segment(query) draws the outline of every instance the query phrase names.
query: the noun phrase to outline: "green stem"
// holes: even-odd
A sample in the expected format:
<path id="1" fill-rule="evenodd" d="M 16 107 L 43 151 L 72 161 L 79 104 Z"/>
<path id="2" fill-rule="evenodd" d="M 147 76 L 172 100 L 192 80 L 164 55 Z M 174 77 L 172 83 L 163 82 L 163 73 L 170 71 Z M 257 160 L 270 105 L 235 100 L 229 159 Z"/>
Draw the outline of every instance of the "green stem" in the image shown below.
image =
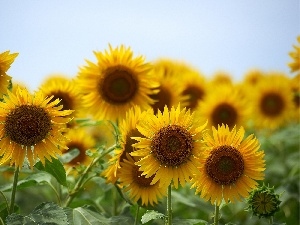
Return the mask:
<path id="1" fill-rule="evenodd" d="M 172 206 L 171 191 L 171 183 L 168 187 L 167 200 L 167 216 L 166 225 L 172 225 Z"/>
<path id="2" fill-rule="evenodd" d="M 86 177 L 90 171 L 97 162 L 106 155 L 110 152 L 116 148 L 116 145 L 114 145 L 107 149 L 107 150 L 105 153 L 100 155 L 94 159 L 93 160 L 86 168 L 83 173 L 80 177 L 75 185 L 74 189 L 70 192 L 66 201 L 65 206 L 66 207 L 68 207 L 80 190 L 85 182 L 84 182 Z"/>
<path id="3" fill-rule="evenodd" d="M 269 223 L 272 224 L 273 224 L 273 217 L 272 215 L 269 219 Z"/>
<path id="4" fill-rule="evenodd" d="M 134 225 L 138 225 L 137 224 L 139 213 L 140 206 L 138 204 L 136 212 L 135 217 Z"/>
<path id="5" fill-rule="evenodd" d="M 215 206 L 215 210 L 214 221 L 214 225 L 218 225 L 219 223 L 219 204 L 218 206 L 216 202 Z"/>
<path id="6" fill-rule="evenodd" d="M 19 168 L 18 166 L 15 170 L 14 175 L 13 185 L 12 189 L 11 198 L 11 202 L 9 210 L 9 215 L 13 213 L 14 212 L 15 198 L 17 186 L 19 173 Z"/>

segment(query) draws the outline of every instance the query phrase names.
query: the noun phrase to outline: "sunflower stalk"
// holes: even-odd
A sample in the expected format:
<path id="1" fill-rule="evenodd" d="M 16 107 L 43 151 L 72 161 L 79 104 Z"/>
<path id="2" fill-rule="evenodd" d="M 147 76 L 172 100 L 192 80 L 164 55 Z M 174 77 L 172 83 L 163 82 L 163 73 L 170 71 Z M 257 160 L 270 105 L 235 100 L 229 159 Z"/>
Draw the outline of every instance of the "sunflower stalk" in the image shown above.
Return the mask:
<path id="1" fill-rule="evenodd" d="M 171 196 L 172 198 L 171 193 L 171 183 L 168 187 L 167 200 L 167 215 L 165 223 L 167 225 L 172 225 L 172 203 L 171 199 L 172 201 Z"/>
<path id="2" fill-rule="evenodd" d="M 139 215 L 140 206 L 138 204 L 137 207 L 135 217 L 134 225 L 137 225 L 137 223 Z"/>
<path id="3" fill-rule="evenodd" d="M 15 202 L 15 198 L 17 186 L 19 174 L 19 167 L 16 167 L 14 174 L 13 187 L 12 186 L 11 199 L 9 211 L 9 215 L 13 213 L 14 211 Z"/>
<path id="4" fill-rule="evenodd" d="M 218 225 L 219 223 L 219 205 L 215 204 L 215 208 L 214 219 L 214 225 Z"/>
<path id="5" fill-rule="evenodd" d="M 65 207 L 68 207 L 73 200 L 86 182 L 85 183 L 85 179 L 88 174 L 91 170 L 97 163 L 100 160 L 106 155 L 112 151 L 118 146 L 116 145 L 114 145 L 110 147 L 103 153 L 105 154 L 100 154 L 98 157 L 94 158 L 94 159 L 86 168 L 83 173 L 80 177 L 75 185 L 73 190 L 69 192 L 68 198 L 67 199 L 65 203 Z"/>

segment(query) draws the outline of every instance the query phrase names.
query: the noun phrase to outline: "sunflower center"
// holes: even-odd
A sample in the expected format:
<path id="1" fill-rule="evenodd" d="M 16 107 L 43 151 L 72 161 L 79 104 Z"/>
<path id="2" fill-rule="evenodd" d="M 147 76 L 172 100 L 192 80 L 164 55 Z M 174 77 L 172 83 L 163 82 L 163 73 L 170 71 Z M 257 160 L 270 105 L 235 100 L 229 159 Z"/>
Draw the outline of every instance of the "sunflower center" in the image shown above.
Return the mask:
<path id="1" fill-rule="evenodd" d="M 68 93 L 62 92 L 54 92 L 56 93 L 51 93 L 50 96 L 52 95 L 55 97 L 51 100 L 53 101 L 58 98 L 59 99 L 60 99 L 59 105 L 58 103 L 57 106 L 61 105 L 64 107 L 61 109 L 66 110 L 74 109 L 73 108 L 73 103 L 72 99 L 69 95 Z"/>
<path id="2" fill-rule="evenodd" d="M 232 184 L 243 174 L 244 170 L 244 161 L 242 156 L 240 152 L 235 148 L 230 146 L 224 145 L 213 149 L 210 155 L 207 159 L 205 164 L 205 168 L 206 172 L 211 179 L 217 183 L 221 185 L 227 185 Z"/>
<path id="3" fill-rule="evenodd" d="M 188 95 L 189 99 L 189 103 L 187 107 L 193 109 L 197 107 L 198 101 L 202 99 L 204 95 L 204 91 L 200 88 L 195 86 L 189 86 L 183 91 L 183 95 Z"/>
<path id="4" fill-rule="evenodd" d="M 284 108 L 284 101 L 281 96 L 275 93 L 268 93 L 262 98 L 260 107 L 261 107 L 262 112 L 266 115 L 273 117 L 280 115 Z"/>
<path id="5" fill-rule="evenodd" d="M 230 127 L 232 127 L 236 124 L 238 116 L 236 109 L 231 105 L 227 103 L 222 103 L 215 108 L 212 114 L 212 122 L 214 126 L 217 126 L 223 124 L 221 123 L 226 124 Z"/>
<path id="6" fill-rule="evenodd" d="M 70 151 L 74 149 L 78 149 L 79 150 L 79 154 L 69 162 L 67 163 L 70 165 L 78 165 L 76 164 L 81 163 L 86 159 L 87 155 L 85 154 L 85 150 L 82 144 L 83 143 L 81 143 L 72 142 L 67 145 L 68 148 L 70 148 L 66 151 Z"/>
<path id="7" fill-rule="evenodd" d="M 42 108 L 32 105 L 21 105 L 10 112 L 7 116 L 5 122 L 4 129 L 7 136 L 13 141 L 19 144 L 27 146 L 32 146 L 45 139 L 47 135 L 51 129 L 51 119 L 47 112 Z"/>
<path id="8" fill-rule="evenodd" d="M 168 108 L 171 104 L 171 95 L 170 91 L 162 86 L 161 85 L 160 90 L 157 94 L 151 95 L 150 96 L 155 102 L 152 106 L 153 109 L 155 114 L 160 110 L 161 112 L 163 111 L 165 106 L 168 106 Z"/>
<path id="9" fill-rule="evenodd" d="M 193 140 L 191 134 L 185 129 L 177 125 L 169 125 L 169 126 L 161 128 L 153 137 L 151 146 L 152 152 L 156 158 L 160 161 L 162 165 L 167 166 L 171 166 L 176 167 L 186 162 L 192 153 L 193 145 Z"/>
<path id="10" fill-rule="evenodd" d="M 123 104 L 129 102 L 135 95 L 137 91 L 138 87 L 137 81 L 130 72 L 123 68 L 112 68 L 107 71 L 106 70 L 106 75 L 102 82 L 100 86 L 100 91 L 105 101 L 109 102 L 113 104 Z"/>
<path id="11" fill-rule="evenodd" d="M 142 176 L 142 171 L 139 171 L 139 166 L 134 166 L 133 171 L 133 175 L 135 183 L 139 185 L 141 187 L 147 187 L 151 186 L 151 183 L 154 177 L 154 175 L 148 178 L 146 178 L 143 174 Z"/>

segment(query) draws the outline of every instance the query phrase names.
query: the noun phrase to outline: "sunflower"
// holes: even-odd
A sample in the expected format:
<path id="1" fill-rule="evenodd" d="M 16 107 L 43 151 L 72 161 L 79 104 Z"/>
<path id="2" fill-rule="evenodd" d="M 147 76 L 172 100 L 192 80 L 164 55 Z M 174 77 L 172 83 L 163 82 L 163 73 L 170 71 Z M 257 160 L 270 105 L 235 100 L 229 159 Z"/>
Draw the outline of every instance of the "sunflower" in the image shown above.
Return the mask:
<path id="1" fill-rule="evenodd" d="M 195 110 L 197 107 L 199 103 L 204 97 L 207 91 L 207 82 L 205 78 L 199 72 L 194 70 L 195 71 L 190 71 L 183 74 L 180 81 L 183 90 L 182 95 L 188 97 L 187 103 L 186 107 L 192 109 L 190 110 Z"/>
<path id="2" fill-rule="evenodd" d="M 300 122 L 300 111 L 299 113 L 300 107 L 300 73 L 299 73 L 290 80 L 291 89 L 293 94 L 294 109 L 293 110 L 293 117 L 294 121 Z"/>
<path id="3" fill-rule="evenodd" d="M 257 186 L 257 182 L 254 180 L 262 180 L 264 176 L 263 172 L 265 169 L 264 151 L 259 150 L 259 142 L 253 135 L 249 135 L 246 139 L 243 140 L 245 132 L 244 128 L 242 127 L 237 131 L 235 127 L 230 131 L 228 126 L 223 124 L 217 128 L 212 127 L 213 136 L 206 132 L 203 136 L 204 149 L 200 162 L 199 173 L 191 179 L 193 184 L 191 187 L 196 187 L 196 194 L 201 193 L 200 197 L 204 198 L 206 200 L 210 200 L 212 204 L 220 205 L 222 199 L 226 202 L 238 200 L 242 197 L 247 197 L 250 190 Z"/>
<path id="4" fill-rule="evenodd" d="M 283 125 L 291 120 L 291 113 L 293 110 L 294 104 L 293 100 L 294 96 L 290 86 L 290 80 L 285 74 L 274 72 L 272 72 L 257 84 L 256 88 L 252 91 L 250 101 L 248 102 L 252 105 L 251 115 L 253 115 L 253 120 L 255 128 L 264 128 L 268 129 L 273 130 Z"/>
<path id="5" fill-rule="evenodd" d="M 77 81 L 83 95 L 82 100 L 84 105 L 95 118 L 100 120 L 103 119 L 114 120 L 125 117 L 126 111 L 135 105 L 139 105 L 143 109 L 148 108 L 154 102 L 150 97 L 150 95 L 156 93 L 154 89 L 158 87 L 158 83 L 154 81 L 153 73 L 150 73 L 152 67 L 149 63 L 145 63 L 144 56 L 133 57 L 133 53 L 130 48 L 126 48 L 122 45 L 113 49 L 109 44 L 109 51 L 99 52 L 94 52 L 98 62 L 95 64 L 87 60 L 88 65 L 80 68 Z"/>
<path id="6" fill-rule="evenodd" d="M 138 131 L 136 127 L 138 122 L 142 117 L 144 115 L 141 110 L 139 106 L 135 106 L 128 111 L 125 118 L 120 125 L 119 129 L 121 134 L 120 141 L 120 148 L 115 149 L 111 158 L 108 163 L 108 167 L 104 170 L 102 174 L 107 180 L 107 182 L 114 183 L 118 180 L 118 172 L 120 169 L 120 162 L 123 162 L 126 158 L 126 154 L 133 152 L 134 148 L 133 150 L 132 144 L 138 142 L 133 139 L 130 138 L 133 137 L 143 137 L 143 135 Z"/>
<path id="7" fill-rule="evenodd" d="M 248 71 L 244 76 L 244 82 L 250 85 L 251 86 L 255 86 L 259 81 L 265 77 L 265 73 L 262 71 L 258 69 L 252 69 Z"/>
<path id="8" fill-rule="evenodd" d="M 148 206 L 149 202 L 152 206 L 157 203 L 159 199 L 166 195 L 167 191 L 167 186 L 159 186 L 160 182 L 156 182 L 155 184 L 151 184 L 154 177 L 154 175 L 147 177 L 139 170 L 139 166 L 135 165 L 136 161 L 131 157 L 127 153 L 127 157 L 124 161 L 120 163 L 121 167 L 119 174 L 120 184 L 124 189 L 125 192 L 129 192 L 129 196 L 134 202 L 138 202 L 142 205 Z"/>
<path id="9" fill-rule="evenodd" d="M 80 164 L 83 165 L 87 166 L 91 162 L 92 158 L 87 155 L 86 152 L 88 150 L 92 150 L 95 146 L 95 141 L 91 136 L 87 135 L 87 131 L 83 128 L 73 128 L 75 129 L 70 129 L 66 134 L 67 140 L 65 144 L 68 148 L 68 149 L 63 150 L 63 153 L 67 153 L 73 150 L 77 149 L 78 153 L 75 157 L 65 164 L 67 168 L 68 167 L 72 167 Z"/>
<path id="10" fill-rule="evenodd" d="M 198 107 L 195 110 L 198 117 L 204 121 L 208 119 L 208 125 L 217 127 L 217 126 L 222 124 L 227 124 L 231 128 L 237 125 L 241 125 L 245 124 L 248 116 L 249 110 L 246 100 L 240 89 L 234 86 L 230 85 L 226 85 L 214 85 L 214 87 L 209 87 L 214 91 L 208 91 L 204 98 L 199 103 Z"/>
<path id="11" fill-rule="evenodd" d="M 190 180 L 190 175 L 197 171 L 198 161 L 197 156 L 201 147 L 200 141 L 197 141 L 201 138 L 202 131 L 206 125 L 200 124 L 199 121 L 194 119 L 194 114 L 191 114 L 189 110 L 184 109 L 180 110 L 180 104 L 177 108 L 172 107 L 170 112 L 166 106 L 162 114 L 159 109 L 157 115 L 154 115 L 149 109 L 143 119 L 138 122 L 137 129 L 146 138 L 140 137 L 133 138 L 139 142 L 133 145 L 137 150 L 131 153 L 131 156 L 142 157 L 136 163 L 147 179 L 148 178 L 154 176 L 151 184 L 154 184 L 160 180 L 160 186 L 168 185 L 173 181 L 174 187 L 178 189 L 178 182 L 180 182 L 181 186 L 184 186 L 185 182 Z"/>
<path id="12" fill-rule="evenodd" d="M 15 167 L 19 167 L 23 165 L 26 155 L 31 168 L 33 167 L 35 160 L 39 159 L 45 165 L 45 158 L 51 161 L 51 157 L 56 158 L 61 152 L 61 150 L 67 148 L 64 144 L 65 138 L 61 133 L 66 131 L 66 125 L 71 119 L 63 117 L 72 114 L 72 110 L 65 110 L 61 111 L 62 106 L 56 106 L 60 103 L 58 99 L 49 103 L 53 97 L 45 98 L 41 92 L 37 92 L 32 96 L 26 89 L 18 88 L 15 93 L 8 91 L 8 96 L 4 96 L 4 102 L 0 102 L 0 154 L 2 157 L 0 160 L 0 165 L 10 159 L 10 165 L 15 165 Z"/>
<path id="13" fill-rule="evenodd" d="M 10 54 L 10 51 L 6 51 L 2 53 L 0 53 L 0 97 L 1 99 L 2 95 L 7 93 L 7 90 L 11 80 L 11 77 L 6 73 L 15 59 L 18 55 L 18 53 L 14 53 Z"/>
<path id="14" fill-rule="evenodd" d="M 212 85 L 221 85 L 219 84 L 229 85 L 233 84 L 233 82 L 230 74 L 224 71 L 219 71 L 215 73 L 214 73 L 212 78 L 210 82 L 211 82 Z"/>
<path id="15" fill-rule="evenodd" d="M 151 97 L 155 102 L 152 106 L 155 114 L 159 111 L 157 110 L 163 111 L 165 106 L 169 108 L 180 103 L 184 106 L 187 103 L 188 97 L 183 96 L 183 92 L 184 90 L 182 85 L 179 79 L 179 75 L 175 75 L 176 73 L 180 73 L 180 71 L 177 67 L 176 64 L 170 64 L 168 68 L 166 68 L 159 64 L 159 66 L 154 64 L 154 68 L 153 72 L 155 75 L 156 79 L 159 84 L 158 92 L 154 94 L 151 95 Z M 173 65 L 173 67 L 170 66 Z"/>
<path id="16" fill-rule="evenodd" d="M 55 100 L 56 98 L 60 99 L 60 101 L 59 105 L 62 105 L 64 110 L 74 110 L 73 116 L 75 117 L 79 117 L 84 115 L 84 114 L 81 109 L 81 97 L 78 89 L 74 81 L 61 74 L 51 74 L 46 78 L 40 86 L 40 90 L 44 93 L 44 95 L 48 97 L 53 95 Z"/>
<path id="17" fill-rule="evenodd" d="M 288 65 L 290 68 L 291 72 L 297 72 L 297 70 L 300 74 L 300 36 L 298 36 L 297 39 L 298 45 L 294 45 L 293 48 L 294 46 L 294 51 L 291 51 L 289 54 L 289 55 L 293 60 L 293 62 L 288 63 Z"/>

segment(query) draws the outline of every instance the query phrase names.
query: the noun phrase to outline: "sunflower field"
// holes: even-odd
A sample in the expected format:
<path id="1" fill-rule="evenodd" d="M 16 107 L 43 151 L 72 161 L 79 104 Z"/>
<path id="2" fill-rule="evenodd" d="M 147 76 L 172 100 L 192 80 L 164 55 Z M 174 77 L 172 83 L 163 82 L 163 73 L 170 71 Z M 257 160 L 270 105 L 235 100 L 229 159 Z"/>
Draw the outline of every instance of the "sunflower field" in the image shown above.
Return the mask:
<path id="1" fill-rule="evenodd" d="M 107 49 L 94 52 L 95 59 L 87 59 L 80 67 L 76 76 L 71 78 L 58 74 L 49 75 L 36 92 L 30 92 L 25 86 L 12 81 L 9 71 L 19 54 L 8 51 L 0 53 L 0 95 L 0 168 L 2 175 L 0 179 L 0 225 L 33 225 L 37 224 L 76 225 L 94 225 L 109 224 L 118 225 L 159 224 L 172 225 L 245 224 L 249 225 L 280 224 L 294 225 L 299 223 L 300 139 L 300 35 L 290 51 L 290 75 L 275 71 L 249 70 L 240 82 L 234 82 L 229 74 L 220 72 L 209 78 L 187 63 L 167 58 L 162 58 L 148 62 L 143 55 L 136 55 L 130 47 L 123 45 L 116 46 L 108 45 Z"/>

